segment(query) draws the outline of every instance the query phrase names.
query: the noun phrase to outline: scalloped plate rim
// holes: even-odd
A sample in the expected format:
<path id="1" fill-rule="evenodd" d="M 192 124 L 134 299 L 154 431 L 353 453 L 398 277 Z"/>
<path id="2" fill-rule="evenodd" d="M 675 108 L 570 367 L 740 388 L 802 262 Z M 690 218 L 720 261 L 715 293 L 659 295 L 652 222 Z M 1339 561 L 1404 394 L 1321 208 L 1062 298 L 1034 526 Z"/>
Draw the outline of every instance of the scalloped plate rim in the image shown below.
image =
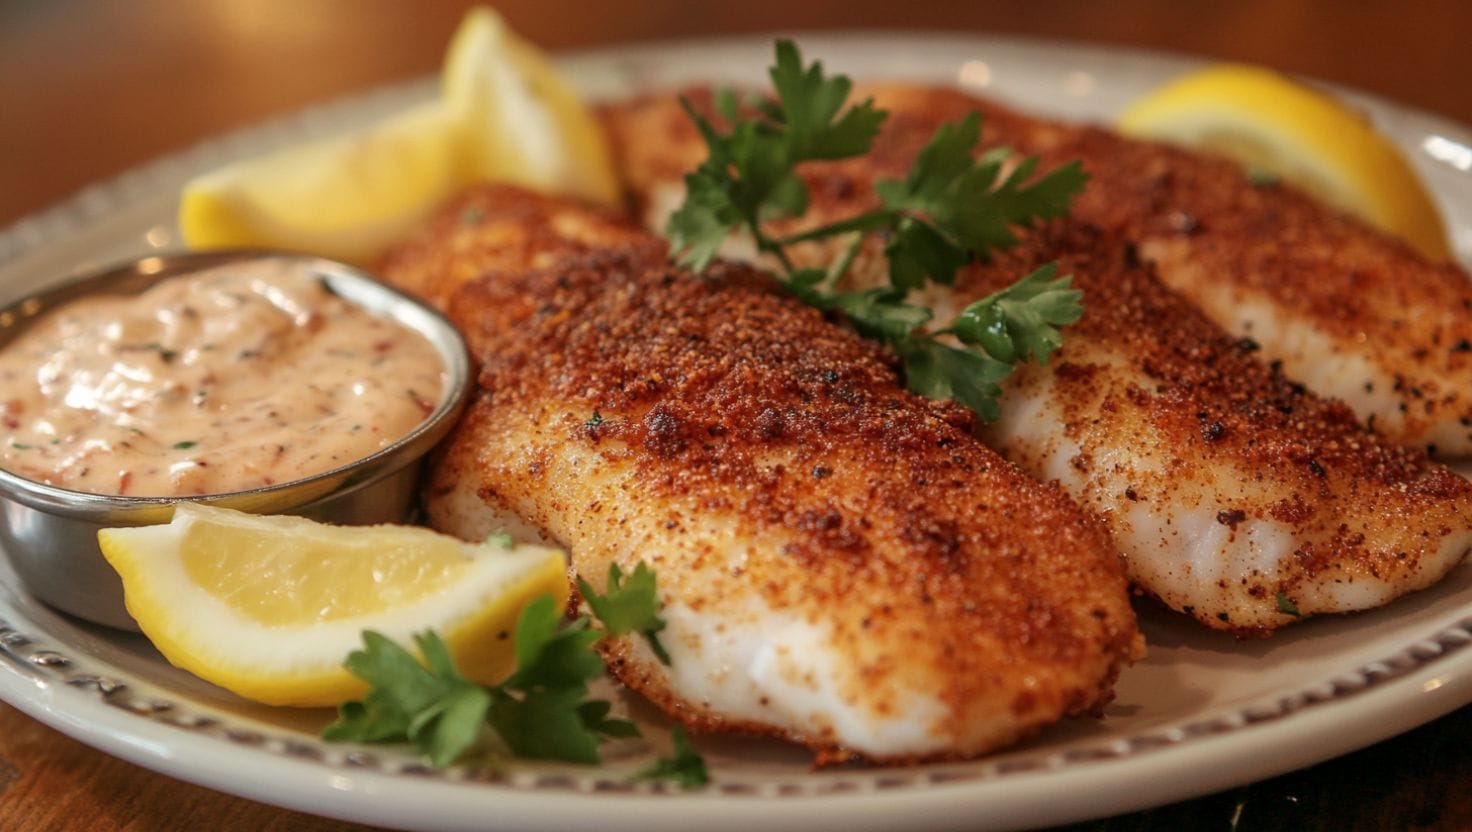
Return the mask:
<path id="1" fill-rule="evenodd" d="M 1156 740 L 1136 748 L 1128 737 L 1082 744 L 1098 756 L 1005 772 L 989 761 L 893 771 L 881 769 L 816 773 L 804 779 L 829 785 L 785 794 L 780 786 L 759 783 L 751 794 L 710 791 L 689 795 L 655 787 L 610 793 L 600 790 L 598 776 L 534 775 L 526 784 L 506 786 L 368 770 L 295 758 L 322 744 L 313 737 L 282 734 L 245 747 L 158 721 L 159 712 L 140 714 L 122 707 L 96 683 L 68 678 L 66 668 L 112 667 L 106 659 L 84 654 L 93 647 L 54 636 L 45 616 L 27 612 L 27 599 L 0 588 L 0 699 L 94 747 L 172 776 L 268 803 L 345 819 L 415 828 L 558 828 L 577 819 L 610 829 L 682 828 L 695 819 L 713 830 L 767 822 L 802 823 L 806 828 L 879 829 L 920 816 L 935 828 L 1005 828 L 1102 816 L 1198 795 L 1310 764 L 1393 735 L 1472 701 L 1472 618 L 1466 603 L 1437 630 L 1406 635 L 1408 641 L 1376 662 L 1343 670 L 1369 679 L 1364 685 L 1273 710 L 1272 696 L 1238 708 L 1228 727 L 1174 740 L 1187 719 L 1152 729 Z M 322 104 L 219 137 L 144 164 L 0 230 L 0 279 L 26 271 L 25 257 L 97 228 L 113 208 L 135 207 L 183 178 L 236 156 L 323 132 L 332 124 L 360 122 L 432 90 L 432 81 L 418 79 Z M 800 34 L 800 43 L 809 55 L 831 55 L 839 70 L 872 62 L 872 48 L 882 44 L 935 79 L 941 53 L 986 51 L 1070 59 L 1051 70 L 1054 84 L 1079 83 L 1079 94 L 1043 110 L 1071 112 L 1092 93 L 1088 76 L 1125 68 L 1148 81 L 1201 61 L 1190 56 L 1006 36 L 864 30 Z M 690 65 L 692 55 L 719 61 L 768 48 L 770 34 L 641 43 L 559 55 L 571 72 L 588 75 L 647 72 L 683 55 L 686 79 L 701 72 Z M 1346 94 L 1390 123 L 1401 143 L 1429 129 L 1472 143 L 1468 129 L 1444 119 L 1349 90 Z M 1472 177 L 1416 155 L 1416 163 L 1435 185 L 1457 188 L 1456 208 L 1472 212 Z M 81 647 L 84 655 L 58 667 L 35 657 Z M 1345 711 L 1374 718 L 1372 727 L 1344 730 Z M 1468 252 L 1468 223 L 1458 222 L 1459 251 Z M 240 777 L 265 760 L 269 775 Z M 154 684 L 149 678 L 122 679 L 146 691 Z M 1000 74 L 1041 70 L 1008 66 L 1003 60 Z M 0 577 L 11 577 L 7 564 L 0 564 Z M 1287 692 L 1305 698 L 1308 687 Z"/>

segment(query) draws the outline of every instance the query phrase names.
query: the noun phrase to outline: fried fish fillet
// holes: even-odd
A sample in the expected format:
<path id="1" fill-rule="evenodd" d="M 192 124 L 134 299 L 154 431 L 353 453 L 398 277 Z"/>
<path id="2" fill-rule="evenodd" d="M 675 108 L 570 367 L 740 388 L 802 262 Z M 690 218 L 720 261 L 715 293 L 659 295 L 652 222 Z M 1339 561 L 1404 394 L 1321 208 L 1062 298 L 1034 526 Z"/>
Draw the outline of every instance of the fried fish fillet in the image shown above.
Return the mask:
<path id="1" fill-rule="evenodd" d="M 628 571 L 642 560 L 655 569 L 668 626 L 659 636 L 673 661 L 663 666 L 640 638 L 618 638 L 606 649 L 612 671 L 675 718 L 701 730 L 751 730 L 805 743 L 827 760 L 855 755 L 883 761 L 965 757 L 996 749 L 1066 715 L 1099 710 L 1120 668 L 1142 651 L 1119 559 L 1102 529 L 1055 487 L 1037 484 L 972 437 L 968 414 L 953 405 L 926 402 L 905 390 L 887 353 L 784 295 L 769 279 L 745 266 L 719 265 L 700 278 L 668 265 L 663 243 L 612 216 L 505 188 L 471 192 L 386 262 L 388 280 L 440 303 L 465 334 L 481 367 L 478 395 L 429 475 L 428 510 L 433 525 L 472 539 L 511 522 L 570 548 L 574 569 L 601 588 L 610 563 Z M 472 250 L 480 273 L 454 272 Z"/>
<path id="2" fill-rule="evenodd" d="M 1406 245 L 1352 218 L 1333 212 L 1289 186 L 1255 184 L 1235 163 L 1167 146 L 1125 138 L 1103 128 L 1030 117 L 996 102 L 949 89 L 904 85 L 861 86 L 855 96 L 871 96 L 890 114 L 875 169 L 903 169 L 940 125 L 976 111 L 984 115 L 983 142 L 1042 157 L 1044 168 L 1078 158 L 1093 178 L 1070 212 L 1076 219 L 1124 235 L 1170 287 L 1185 295 L 1226 330 L 1259 343 L 1263 356 L 1321 395 L 1346 401 L 1379 434 L 1447 458 L 1472 455 L 1472 282 L 1458 265 L 1428 263 Z M 649 222 L 657 224 L 680 199 L 680 174 L 705 158 L 702 144 L 672 95 L 654 95 L 606 110 L 605 123 L 621 157 L 626 178 Z M 705 90 L 691 90 L 693 99 L 709 98 Z M 846 195 L 816 193 L 817 200 Z"/>
<path id="3" fill-rule="evenodd" d="M 932 289 L 923 300 L 937 311 L 936 327 L 949 324 L 961 308 L 1048 262 L 1059 259 L 1085 294 L 1085 316 L 1066 335 L 1064 346 L 1047 368 L 1025 367 L 1008 381 L 1002 416 L 983 436 L 1034 476 L 1060 482 L 1078 501 L 1100 512 L 1127 561 L 1128 575 L 1139 588 L 1214 628 L 1259 634 L 1315 614 L 1368 609 L 1432 584 L 1461 561 L 1472 544 L 1472 485 L 1415 450 L 1366 432 L 1345 405 L 1318 397 L 1258 358 L 1259 343 L 1228 334 L 1162 283 L 1119 229 L 1103 230 L 1070 219 L 1024 235 L 1023 246 L 963 271 L 954 289 Z M 936 125 L 898 106 L 867 158 L 809 166 L 804 174 L 813 197 L 804 225 L 829 223 L 875 206 L 874 181 L 902 178 Z M 670 190 L 666 165 L 689 162 L 682 131 L 651 126 L 665 123 L 670 99 L 647 99 L 607 114 L 635 191 L 653 213 Z M 850 272 L 857 288 L 886 283 L 886 269 L 878 241 L 872 241 Z M 812 243 L 793 254 L 798 265 L 827 265 L 838 252 Z M 630 142 L 633 135 L 669 137 L 679 149 L 663 154 L 652 140 Z M 880 100 L 886 107 L 905 96 L 892 91 Z"/>
<path id="4" fill-rule="evenodd" d="M 1135 260 L 1133 248 L 1107 232 L 1064 221 L 1026 235 L 1021 246 L 962 273 L 937 324 L 948 324 L 963 304 L 984 297 L 1043 264 L 1056 261 L 1085 293 L 1086 312 L 1048 366 L 1025 365 L 1004 384 L 1003 415 L 981 435 L 1034 476 L 1060 482 L 1076 499 L 1100 513 L 1127 559 L 1127 573 L 1137 586 L 1210 627 L 1257 635 L 1313 615 L 1369 609 L 1433 584 L 1461 562 L 1472 545 L 1472 484 L 1415 450 L 1367 433 L 1343 403 L 1320 398 L 1256 358 L 1256 344 L 1227 334 Z"/>

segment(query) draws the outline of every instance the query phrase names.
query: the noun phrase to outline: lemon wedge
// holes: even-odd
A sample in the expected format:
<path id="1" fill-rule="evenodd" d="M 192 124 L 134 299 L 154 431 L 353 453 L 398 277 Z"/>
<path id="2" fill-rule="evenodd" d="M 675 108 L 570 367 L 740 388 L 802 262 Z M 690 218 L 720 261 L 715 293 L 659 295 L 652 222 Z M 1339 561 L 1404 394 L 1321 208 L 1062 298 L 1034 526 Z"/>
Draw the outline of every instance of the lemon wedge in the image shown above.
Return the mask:
<path id="1" fill-rule="evenodd" d="M 1403 239 L 1431 259 L 1447 259 L 1450 251 L 1443 222 L 1430 195 L 1398 150 L 1367 118 L 1329 95 L 1262 68 L 1239 65 L 1216 65 L 1182 76 L 1141 97 L 1119 116 L 1117 125 L 1125 134 L 1213 151 L 1235 159 L 1251 170 L 1265 172 L 1297 185 L 1325 202 Z"/>
<path id="2" fill-rule="evenodd" d="M 471 169 L 479 180 L 512 182 L 543 192 L 569 195 L 610 204 L 618 199 L 619 188 L 610 152 L 596 119 L 545 54 L 510 31 L 498 14 L 482 6 L 469 11 L 452 39 L 442 73 L 442 100 L 462 118 L 467 135 Z"/>
<path id="3" fill-rule="evenodd" d="M 423 221 L 435 208 L 465 186 L 478 181 L 505 181 L 547 192 L 611 203 L 620 195 L 610 152 L 591 112 L 544 54 L 509 31 L 495 13 L 480 7 L 469 12 L 454 36 L 443 69 L 442 97 L 352 132 L 243 160 L 191 180 L 182 191 L 178 220 L 184 243 L 195 249 L 255 247 L 301 251 L 368 265 L 390 245 Z"/>
<path id="4" fill-rule="evenodd" d="M 493 684 L 514 669 L 513 625 L 525 603 L 548 593 L 564 608 L 568 592 L 563 556 L 555 550 L 530 545 L 470 544 L 421 528 L 405 526 L 335 527 L 297 517 L 256 515 L 193 504 L 179 505 L 170 524 L 99 531 L 102 553 L 122 578 L 127 607 L 146 636 L 174 665 L 249 699 L 273 705 L 328 706 L 364 695 L 366 686 L 342 667 L 347 655 L 361 645 L 361 631 L 371 628 L 406 646 L 414 633 L 433 628 L 443 637 L 466 678 Z"/>
<path id="5" fill-rule="evenodd" d="M 365 264 L 425 219 L 436 207 L 470 180 L 456 115 L 437 100 L 398 114 L 359 131 L 286 148 L 264 156 L 242 160 L 192 180 L 183 188 L 178 222 L 186 244 L 195 249 L 262 247 L 304 252 Z"/>

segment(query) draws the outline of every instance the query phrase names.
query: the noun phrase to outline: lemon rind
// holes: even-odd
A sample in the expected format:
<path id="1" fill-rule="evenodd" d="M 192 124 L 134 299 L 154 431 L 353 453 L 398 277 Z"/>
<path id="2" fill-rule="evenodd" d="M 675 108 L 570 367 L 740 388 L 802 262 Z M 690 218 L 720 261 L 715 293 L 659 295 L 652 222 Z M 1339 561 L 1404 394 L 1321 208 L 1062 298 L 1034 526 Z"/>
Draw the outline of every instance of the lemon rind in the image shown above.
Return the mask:
<path id="1" fill-rule="evenodd" d="M 514 625 L 524 604 L 541 595 L 552 595 L 562 610 L 568 595 L 565 560 L 558 550 L 528 544 L 502 550 L 499 546 L 464 544 L 471 558 L 464 575 L 450 587 L 390 611 L 341 620 L 273 628 L 248 618 L 190 582 L 181 564 L 178 549 L 182 525 L 192 521 L 187 516 L 176 525 L 104 530 L 98 536 L 105 556 L 123 578 L 126 606 L 150 641 L 170 663 L 248 699 L 273 705 L 328 706 L 363 695 L 366 686 L 341 666 L 350 651 L 361 648 L 361 631 L 369 628 L 409 647 L 414 634 L 433 628 L 442 635 L 465 676 L 487 683 L 499 680 L 512 670 Z"/>

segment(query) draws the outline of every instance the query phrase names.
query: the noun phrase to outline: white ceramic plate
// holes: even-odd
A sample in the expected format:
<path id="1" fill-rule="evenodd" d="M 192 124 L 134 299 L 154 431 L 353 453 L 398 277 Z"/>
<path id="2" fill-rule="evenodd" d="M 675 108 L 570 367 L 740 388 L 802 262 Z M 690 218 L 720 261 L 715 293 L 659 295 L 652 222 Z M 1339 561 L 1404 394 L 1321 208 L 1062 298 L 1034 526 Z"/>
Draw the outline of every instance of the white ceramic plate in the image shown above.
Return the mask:
<path id="1" fill-rule="evenodd" d="M 241 701 L 168 666 L 143 639 L 78 623 L 53 612 L 21 593 L 7 564 L 0 558 L 0 698 L 85 743 L 172 776 L 281 806 L 382 825 L 430 829 L 747 830 L 760 827 L 846 830 L 910 828 L 977 830 L 1042 825 L 1103 816 L 1202 794 L 1307 765 L 1393 735 L 1472 701 L 1472 564 L 1464 565 L 1433 589 L 1366 615 L 1306 622 L 1266 641 L 1241 643 L 1144 604 L 1141 615 L 1151 654 L 1124 675 L 1105 719 L 1068 721 L 1029 743 L 982 761 L 899 769 L 843 768 L 812 772 L 806 754 L 770 741 L 701 738 L 715 782 L 695 794 L 627 778 L 654 755 L 667 733 L 653 710 L 610 689 L 653 739 L 608 747 L 603 767 L 526 764 L 498 772 L 430 769 L 395 749 L 329 745 L 316 738 L 331 713 L 266 708 Z M 0 294 L 6 298 L 109 260 L 178 246 L 173 217 L 179 185 L 190 176 L 232 158 L 363 122 L 433 94 L 423 81 L 329 106 L 208 144 L 125 175 L 0 233 Z M 959 83 L 1053 114 L 1102 120 L 1134 96 L 1192 63 L 1183 59 L 974 36 L 847 34 L 802 37 L 805 53 L 851 75 L 901 77 Z M 770 55 L 770 38 L 651 45 L 570 56 L 565 65 L 591 95 L 611 96 L 643 86 L 702 80 L 759 82 Z M 1472 245 L 1472 130 L 1348 92 L 1401 144 L 1437 192 L 1464 261 Z"/>

